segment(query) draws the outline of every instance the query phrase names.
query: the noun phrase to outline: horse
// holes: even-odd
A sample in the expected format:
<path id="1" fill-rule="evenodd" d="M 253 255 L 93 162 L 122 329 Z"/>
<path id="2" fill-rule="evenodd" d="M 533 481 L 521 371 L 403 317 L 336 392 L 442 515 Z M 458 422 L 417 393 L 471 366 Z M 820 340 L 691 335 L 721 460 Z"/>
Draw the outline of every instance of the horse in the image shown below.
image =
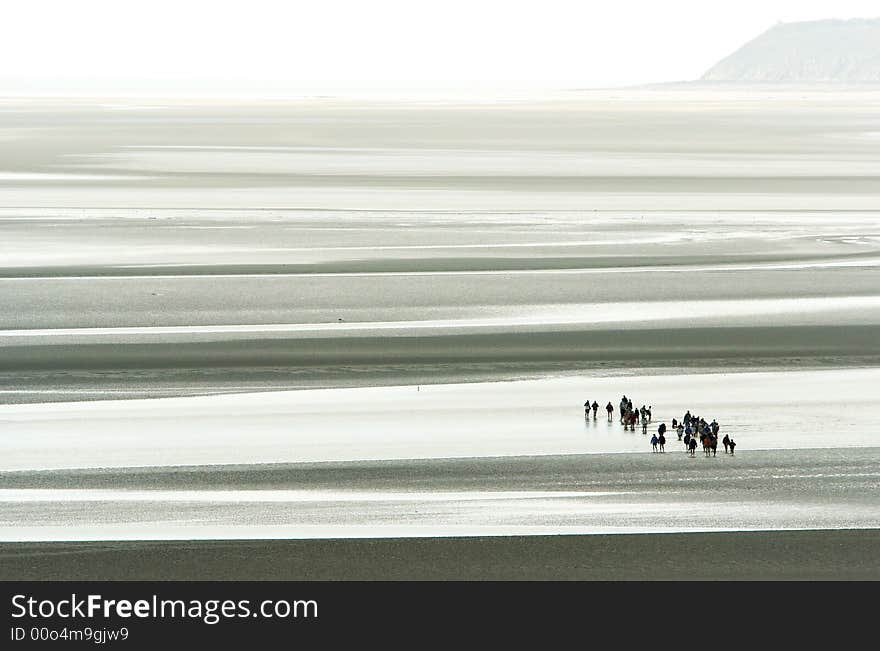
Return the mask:
<path id="1" fill-rule="evenodd" d="M 710 456 L 711 444 L 710 437 L 707 436 L 702 438 L 702 443 L 705 456 Z"/>

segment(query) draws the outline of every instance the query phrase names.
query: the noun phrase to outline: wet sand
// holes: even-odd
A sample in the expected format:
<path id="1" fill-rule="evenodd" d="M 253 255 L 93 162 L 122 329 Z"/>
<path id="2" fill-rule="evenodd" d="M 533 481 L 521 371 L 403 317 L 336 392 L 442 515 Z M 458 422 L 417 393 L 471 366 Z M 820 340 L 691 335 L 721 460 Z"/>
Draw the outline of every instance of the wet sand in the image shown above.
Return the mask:
<path id="1" fill-rule="evenodd" d="M 571 92 L 549 101 L 449 102 L 370 102 L 320 98 L 310 101 L 217 104 L 205 101 L 6 101 L 5 123 L 22 130 L 7 141 L 8 162 L 0 176 L 4 205 L 21 207 L 136 208 L 303 208 L 455 210 L 752 209 L 876 209 L 876 140 L 879 93 L 873 89 L 845 92 L 797 90 L 772 94 L 761 88 L 729 91 L 718 89 Z"/>
<path id="2" fill-rule="evenodd" d="M 0 543 L 0 580 L 377 580 L 876 580 L 880 579 L 880 529 L 866 530 L 746 532 L 632 535 L 554 536 L 324 540 L 225 540 L 211 541 L 55 543 Z"/>
<path id="3" fill-rule="evenodd" d="M 611 371 L 514 381 L 281 391 L 247 391 L 225 395 L 0 405 L 1 470 L 30 470 L 67 468 L 287 463 L 428 458 L 544 455 L 649 451 L 648 438 L 640 432 L 624 432 L 618 422 L 584 420 L 582 404 L 588 397 L 604 404 L 627 394 L 640 404 L 654 405 L 655 426 L 681 417 L 688 409 L 721 423 L 722 431 L 736 438 L 744 450 L 880 447 L 880 429 L 865 415 L 878 410 L 876 387 L 880 371 L 877 367 L 813 370 L 730 371 L 726 373 Z"/>
<path id="4" fill-rule="evenodd" d="M 354 103 L 332 99 L 244 104 L 15 101 L 3 105 L 8 137 L 0 181 L 0 403 L 227 393 L 239 385 L 257 390 L 485 380 L 617 368 L 874 366 L 880 353 L 880 308 L 876 278 L 880 255 L 875 141 L 878 93 L 813 93 L 620 91 L 575 94 L 549 101 L 431 104 Z"/>
<path id="5" fill-rule="evenodd" d="M 344 102 L 332 99 L 256 104 L 4 101 L 0 138 L 0 520 L 3 578 L 876 578 L 878 438 L 876 381 L 880 356 L 880 200 L 876 138 L 880 93 L 751 92 L 596 91 L 555 100 L 441 105 Z M 740 444 L 736 457 L 686 459 L 683 454 L 652 455 L 642 434 L 582 419 L 583 399 L 617 402 L 621 392 L 655 407 L 655 421 L 680 417 L 688 407 L 718 421 Z"/>
<path id="6" fill-rule="evenodd" d="M 0 403 L 46 402 L 320 387 L 476 381 L 625 368 L 794 368 L 877 365 L 880 309 L 876 278 L 880 255 L 876 140 L 879 92 L 746 91 L 602 91 L 489 103 L 353 102 L 337 99 L 252 103 L 6 100 L 3 114 L 4 146 L 0 174 Z"/>
<path id="7" fill-rule="evenodd" d="M 875 498 L 880 469 L 880 447 L 768 450 L 739 449 L 734 457 L 721 450 L 717 457 L 687 456 L 680 442 L 669 441 L 666 454 L 638 453 L 447 459 L 354 461 L 299 464 L 73 469 L 0 473 L 0 541 L 203 540 L 218 539 L 497 536 L 817 529 L 880 528 L 880 506 Z M 640 433 L 636 436 L 643 447 L 651 449 Z"/>
<path id="8" fill-rule="evenodd" d="M 875 497 L 880 448 L 747 452 L 731 457 L 689 459 L 672 443 L 666 455 L 634 454 L 386 461 L 253 466 L 95 469 L 0 473 L 0 517 L 5 541 L 0 546 L 0 580 L 746 580 L 877 580 L 880 576 L 880 516 Z"/>

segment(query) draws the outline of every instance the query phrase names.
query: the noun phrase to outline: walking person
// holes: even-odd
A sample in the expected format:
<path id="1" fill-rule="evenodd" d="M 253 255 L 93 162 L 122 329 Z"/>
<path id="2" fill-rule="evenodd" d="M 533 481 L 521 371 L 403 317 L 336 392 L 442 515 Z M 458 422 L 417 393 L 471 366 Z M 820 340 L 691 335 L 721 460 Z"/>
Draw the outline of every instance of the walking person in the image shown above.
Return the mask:
<path id="1" fill-rule="evenodd" d="M 598 402 L 594 400 L 592 404 L 593 418 L 593 420 L 596 420 L 599 406 Z"/>
<path id="2" fill-rule="evenodd" d="M 661 433 L 658 439 L 659 450 L 661 453 L 665 453 L 665 446 L 666 440 L 664 435 L 662 434 Z"/>
<path id="3" fill-rule="evenodd" d="M 697 445 L 696 438 L 692 437 L 690 440 L 688 448 L 689 448 L 689 453 L 691 457 L 695 457 L 695 452 Z"/>
<path id="4" fill-rule="evenodd" d="M 652 446 L 652 450 L 655 454 L 658 450 L 657 449 L 659 440 L 658 439 L 657 435 L 653 435 L 651 441 Z"/>
<path id="5" fill-rule="evenodd" d="M 611 402 L 609 402 L 606 407 L 606 409 L 608 417 L 608 422 L 612 422 L 613 420 L 613 410 L 614 412 L 613 406 Z"/>
<path id="6" fill-rule="evenodd" d="M 725 450 L 725 454 L 727 454 L 729 450 L 729 445 L 730 439 L 728 435 L 726 434 L 722 441 Z"/>
<path id="7" fill-rule="evenodd" d="M 732 437 L 731 439 L 730 437 L 728 445 L 730 449 L 730 454 L 733 455 L 736 444 Z"/>

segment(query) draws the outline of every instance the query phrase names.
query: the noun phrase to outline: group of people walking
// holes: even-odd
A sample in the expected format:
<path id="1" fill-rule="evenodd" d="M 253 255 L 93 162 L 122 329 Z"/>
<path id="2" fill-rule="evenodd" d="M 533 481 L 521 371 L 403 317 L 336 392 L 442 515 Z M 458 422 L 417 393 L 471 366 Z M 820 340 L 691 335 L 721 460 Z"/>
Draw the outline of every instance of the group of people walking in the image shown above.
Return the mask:
<path id="1" fill-rule="evenodd" d="M 680 422 L 673 417 L 670 428 L 684 444 L 686 453 L 693 458 L 696 453 L 698 438 L 705 456 L 716 456 L 720 426 L 715 419 L 708 423 L 704 418 L 694 415 L 688 410 Z M 634 407 L 632 400 L 624 395 L 619 404 L 619 417 L 624 429 L 634 431 L 637 424 L 641 424 L 643 434 L 647 434 L 648 425 L 652 419 L 652 407 L 643 405 L 638 409 Z M 667 425 L 661 422 L 657 431 L 651 438 L 652 451 L 658 453 L 665 453 Z M 584 404 L 586 418 L 596 420 L 599 407 L 598 402 L 587 400 Z M 726 434 L 721 441 L 727 454 L 733 454 L 737 443 Z M 614 406 L 609 401 L 605 408 L 608 422 L 613 422 L 614 414 Z"/>
<path id="2" fill-rule="evenodd" d="M 651 406 L 642 405 L 639 409 L 634 408 L 633 401 L 624 395 L 619 404 L 619 414 L 620 422 L 624 425 L 624 429 L 630 429 L 635 432 L 635 425 L 641 423 L 643 426 L 643 433 L 647 432 L 647 424 L 651 422 L 652 417 L 651 410 Z M 595 400 L 591 403 L 588 399 L 584 404 L 585 412 L 585 417 L 589 418 L 592 411 L 592 418 L 596 421 L 599 404 Z M 614 414 L 614 405 L 609 401 L 605 408 L 608 422 L 613 422 Z"/>
<path id="3" fill-rule="evenodd" d="M 677 431 L 678 439 L 682 440 L 689 455 L 695 456 L 698 437 L 705 456 L 716 456 L 720 426 L 714 418 L 709 424 L 704 418 L 694 415 L 688 409 L 681 422 L 673 418 L 672 425 Z M 729 435 L 725 434 L 722 441 L 726 453 L 733 454 L 737 443 Z"/>

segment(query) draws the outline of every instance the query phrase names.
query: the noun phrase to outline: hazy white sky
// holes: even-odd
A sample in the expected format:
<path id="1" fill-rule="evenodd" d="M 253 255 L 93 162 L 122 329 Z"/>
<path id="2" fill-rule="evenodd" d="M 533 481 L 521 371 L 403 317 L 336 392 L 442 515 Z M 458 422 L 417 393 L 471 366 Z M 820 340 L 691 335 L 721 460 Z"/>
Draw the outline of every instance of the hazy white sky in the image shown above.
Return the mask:
<path id="1" fill-rule="evenodd" d="M 347 88 L 461 88 L 476 87 L 571 88 L 694 79 L 720 58 L 778 21 L 879 16 L 878 0 L 764 0 L 760 1 L 664 0 L 268 0 L 3 0 L 0 27 L 0 78 L 28 86 L 65 85 L 87 81 L 94 87 L 112 87 L 123 79 L 127 84 L 175 82 L 182 86 L 195 79 L 235 87 L 281 86 L 288 89 Z"/>

